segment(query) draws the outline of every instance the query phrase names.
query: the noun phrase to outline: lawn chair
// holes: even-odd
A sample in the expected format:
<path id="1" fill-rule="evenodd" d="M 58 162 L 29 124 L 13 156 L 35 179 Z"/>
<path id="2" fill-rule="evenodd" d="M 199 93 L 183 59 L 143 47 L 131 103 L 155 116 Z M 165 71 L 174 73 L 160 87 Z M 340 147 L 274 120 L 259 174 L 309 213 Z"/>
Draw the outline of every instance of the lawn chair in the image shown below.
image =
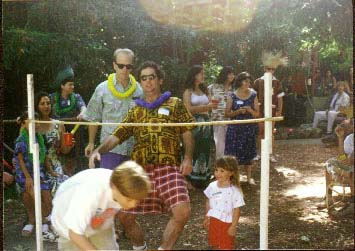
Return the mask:
<path id="1" fill-rule="evenodd" d="M 333 167 L 333 172 L 331 173 L 328 172 L 330 177 L 331 177 L 329 184 L 326 184 L 326 205 L 328 210 L 332 209 L 333 207 L 346 200 L 346 198 L 351 197 L 351 193 L 349 194 L 346 193 L 346 187 L 351 187 L 352 178 L 353 172 L 346 172 L 348 171 L 338 167 Z M 332 195 L 333 191 L 334 192 L 342 198 L 336 200 L 335 199 Z M 332 159 L 327 161 L 335 163 L 338 160 L 334 158 Z M 341 192 L 340 192 L 334 188 L 337 187 L 341 187 Z"/>

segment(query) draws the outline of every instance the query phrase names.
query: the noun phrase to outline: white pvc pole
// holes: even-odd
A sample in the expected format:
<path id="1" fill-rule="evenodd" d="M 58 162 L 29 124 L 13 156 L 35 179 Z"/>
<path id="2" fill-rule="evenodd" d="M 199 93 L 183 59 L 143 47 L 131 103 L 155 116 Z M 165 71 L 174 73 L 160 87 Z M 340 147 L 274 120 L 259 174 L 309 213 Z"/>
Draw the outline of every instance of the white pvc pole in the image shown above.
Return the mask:
<path id="1" fill-rule="evenodd" d="M 41 201 L 40 177 L 39 147 L 37 142 L 36 144 L 35 133 L 35 124 L 31 121 L 29 124 L 29 137 L 30 151 L 33 155 L 33 175 L 35 203 L 36 232 L 36 245 L 38 251 L 43 251 L 42 232 L 42 224 Z M 30 120 L 34 120 L 34 95 L 33 78 L 33 74 L 27 74 L 27 87 L 28 109 L 28 116 Z"/>
<path id="2" fill-rule="evenodd" d="M 260 204 L 260 250 L 264 250 L 268 249 L 268 217 L 269 195 L 269 170 L 270 162 L 269 162 L 271 150 L 272 142 L 272 121 L 264 121 L 265 129 L 264 140 L 262 140 L 261 151 L 261 181 Z M 272 118 L 272 73 L 264 73 L 264 113 L 265 118 Z"/>

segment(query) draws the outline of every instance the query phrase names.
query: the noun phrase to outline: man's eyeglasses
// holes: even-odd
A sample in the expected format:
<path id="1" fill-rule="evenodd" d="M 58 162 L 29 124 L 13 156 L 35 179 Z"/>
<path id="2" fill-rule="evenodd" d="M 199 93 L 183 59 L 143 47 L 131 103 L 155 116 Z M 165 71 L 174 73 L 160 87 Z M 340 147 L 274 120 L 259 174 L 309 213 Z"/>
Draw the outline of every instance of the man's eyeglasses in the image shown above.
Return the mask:
<path id="1" fill-rule="evenodd" d="M 115 63 L 118 67 L 119 69 L 123 69 L 125 66 L 127 70 L 129 70 L 133 68 L 133 65 L 131 64 L 126 64 L 128 65 L 124 64 L 120 64 L 115 62 Z"/>
<path id="2" fill-rule="evenodd" d="M 155 74 L 150 74 L 152 75 L 144 75 L 140 76 L 140 80 L 142 81 L 153 80 L 157 77 Z"/>
<path id="3" fill-rule="evenodd" d="M 266 68 L 266 70 L 271 71 L 275 71 L 275 68 Z"/>

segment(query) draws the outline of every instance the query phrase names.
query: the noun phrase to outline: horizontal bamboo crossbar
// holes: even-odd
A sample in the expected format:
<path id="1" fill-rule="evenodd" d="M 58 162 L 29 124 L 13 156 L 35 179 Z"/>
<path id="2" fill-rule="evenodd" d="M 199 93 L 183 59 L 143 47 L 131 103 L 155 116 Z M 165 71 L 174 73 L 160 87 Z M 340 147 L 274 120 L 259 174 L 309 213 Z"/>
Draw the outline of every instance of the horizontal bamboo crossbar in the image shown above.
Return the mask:
<path id="1" fill-rule="evenodd" d="M 241 124 L 254 123 L 258 123 L 266 121 L 281 121 L 285 118 L 281 117 L 272 117 L 270 118 L 247 119 L 245 120 L 234 120 L 214 121 L 202 122 L 180 123 L 119 123 L 97 122 L 81 122 L 75 121 L 77 122 L 62 121 L 58 120 L 54 121 L 30 120 L 28 121 L 43 124 L 50 124 L 54 123 L 59 124 L 86 125 L 93 125 L 97 126 L 106 125 L 113 125 L 120 126 L 118 125 L 131 126 L 159 126 L 168 127 L 191 126 L 199 126 L 218 125 Z M 4 120 L 3 123 L 9 123 L 17 120 Z"/>

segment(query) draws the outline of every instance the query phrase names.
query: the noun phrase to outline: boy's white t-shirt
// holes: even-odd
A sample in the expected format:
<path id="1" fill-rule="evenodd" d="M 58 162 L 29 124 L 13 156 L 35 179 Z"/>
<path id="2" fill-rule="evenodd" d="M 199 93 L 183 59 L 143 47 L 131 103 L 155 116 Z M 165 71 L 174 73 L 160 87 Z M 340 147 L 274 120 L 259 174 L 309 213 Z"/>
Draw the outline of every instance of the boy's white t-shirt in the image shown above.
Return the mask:
<path id="1" fill-rule="evenodd" d="M 234 209 L 245 205 L 244 199 L 242 194 L 238 188 L 232 185 L 228 187 L 222 188 L 218 187 L 217 181 L 213 181 L 215 182 L 210 183 L 208 187 L 204 190 L 204 194 L 206 195 L 209 200 L 210 208 L 207 214 L 207 216 L 213 217 L 227 223 L 232 223 L 233 215 L 233 211 Z"/>
<path id="2" fill-rule="evenodd" d="M 118 203 L 113 200 L 112 191 L 110 187 L 110 178 L 113 171 L 108 169 L 100 168 L 96 169 L 89 169 L 82 171 L 71 177 L 63 183 L 60 186 L 53 200 L 53 208 L 51 216 L 51 219 L 53 226 L 60 236 L 69 240 L 69 229 L 78 234 L 87 236 L 88 237 L 93 235 L 99 231 L 107 229 L 113 226 L 114 222 L 114 214 L 110 217 L 97 229 L 93 229 L 91 226 L 91 221 L 93 217 L 99 215 L 107 209 L 111 208 L 117 211 L 122 207 Z"/>

